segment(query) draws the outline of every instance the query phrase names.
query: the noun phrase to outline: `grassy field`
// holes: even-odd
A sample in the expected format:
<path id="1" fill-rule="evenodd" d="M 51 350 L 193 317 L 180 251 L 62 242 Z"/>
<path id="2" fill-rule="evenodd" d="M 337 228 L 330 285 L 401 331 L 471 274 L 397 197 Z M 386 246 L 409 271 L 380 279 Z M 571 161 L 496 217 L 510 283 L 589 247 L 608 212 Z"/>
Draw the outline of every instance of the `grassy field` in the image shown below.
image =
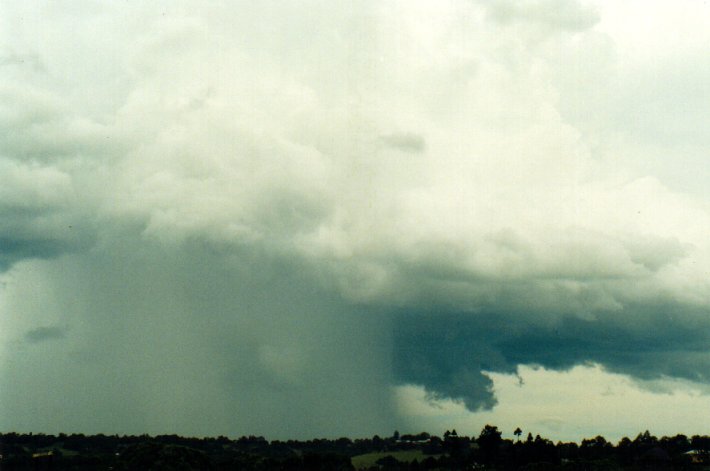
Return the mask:
<path id="1" fill-rule="evenodd" d="M 359 455 L 352 457 L 351 461 L 356 470 L 369 467 L 375 465 L 376 461 L 387 456 L 392 456 L 399 461 L 406 462 L 410 462 L 416 460 L 421 461 L 425 459 L 429 456 L 437 457 L 439 455 L 426 455 L 420 450 L 405 450 L 401 451 L 381 452 L 376 452 Z"/>

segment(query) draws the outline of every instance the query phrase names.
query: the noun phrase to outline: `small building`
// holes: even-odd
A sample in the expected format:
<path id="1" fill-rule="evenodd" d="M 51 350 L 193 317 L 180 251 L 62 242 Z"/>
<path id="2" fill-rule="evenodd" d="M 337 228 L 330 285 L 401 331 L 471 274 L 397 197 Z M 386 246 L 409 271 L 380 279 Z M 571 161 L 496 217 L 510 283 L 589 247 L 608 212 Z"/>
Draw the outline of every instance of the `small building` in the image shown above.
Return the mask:
<path id="1" fill-rule="evenodd" d="M 52 451 L 42 451 L 40 452 L 36 452 L 32 454 L 32 462 L 33 466 L 32 469 L 36 471 L 40 471 L 53 470 L 54 458 L 55 453 Z"/>
<path id="2" fill-rule="evenodd" d="M 686 459 L 692 464 L 710 464 L 710 453 L 705 450 L 689 450 L 683 454 Z"/>

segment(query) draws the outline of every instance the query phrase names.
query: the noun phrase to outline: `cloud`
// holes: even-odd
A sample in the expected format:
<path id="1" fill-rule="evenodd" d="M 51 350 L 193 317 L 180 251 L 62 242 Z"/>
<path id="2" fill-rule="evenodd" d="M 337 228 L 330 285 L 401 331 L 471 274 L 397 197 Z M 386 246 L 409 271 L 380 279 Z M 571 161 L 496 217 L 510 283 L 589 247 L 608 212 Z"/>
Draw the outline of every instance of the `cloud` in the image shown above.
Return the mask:
<path id="1" fill-rule="evenodd" d="M 504 24 L 515 22 L 534 24 L 553 30 L 577 32 L 585 30 L 595 25 L 600 20 L 596 7 L 577 1 L 568 2 L 555 0 L 529 0 L 518 2 L 504 0 L 482 3 L 487 9 L 488 14 L 494 21 Z"/>
<path id="2" fill-rule="evenodd" d="M 392 134 L 380 136 L 380 138 L 384 144 L 393 148 L 398 149 L 404 152 L 417 153 L 421 153 L 425 148 L 425 141 L 423 137 L 416 134 L 407 133 L 403 134 Z"/>
<path id="3" fill-rule="evenodd" d="M 633 94 L 654 84 L 636 82 L 654 61 L 618 65 L 630 44 L 608 21 L 616 14 L 604 5 L 569 2 L 461 2 L 364 2 L 348 6 L 326 2 L 248 5 L 117 5 L 68 11 L 5 3 L 3 18 L 27 18 L 8 24 L 0 42 L 0 122 L 7 131 L 0 139 L 0 269 L 4 270 L 2 347 L 8 355 L 0 373 L 13 388 L 2 393 L 4 405 L 29 400 L 44 414 L 7 413 L 1 420 L 17 428 L 66 426 L 77 430 L 202 433 L 365 434 L 385 432 L 400 419 L 389 392 L 392 385 L 418 384 L 434 399 L 454 398 L 473 411 L 496 405 L 491 375 L 533 364 L 564 372 L 591 361 L 636 378 L 676 377 L 705 382 L 705 314 L 710 304 L 708 285 L 710 213 L 702 192 L 678 191 L 663 172 L 641 171 L 637 161 L 642 143 L 659 153 L 655 138 L 629 124 L 638 110 L 618 103 L 644 103 Z M 657 86 L 670 92 L 652 115 L 662 125 L 686 109 L 672 99 L 688 89 L 671 85 L 678 76 L 659 70 Z M 64 341 L 26 345 L 37 326 L 68 326 Z M 675 133 L 693 153 L 704 146 L 697 132 Z M 55 379 L 64 394 L 49 396 L 40 385 Z M 704 65 L 706 56 L 687 47 L 688 57 Z M 53 356 L 43 367 L 39 355 Z"/>
<path id="4" fill-rule="evenodd" d="M 522 386 L 514 375 L 491 374 L 500 403 L 490 411 L 472 413 L 464 408 L 463 404 L 448 400 L 431 402 L 422 388 L 411 386 L 399 386 L 396 391 L 403 414 L 416 417 L 419 426 L 440 434 L 447 429 L 468 430 L 475 435 L 484 423 L 495 423 L 507 438 L 515 440 L 514 430 L 520 426 L 524 434 L 530 433 L 555 440 L 576 441 L 601 435 L 614 443 L 625 436 L 634 438 L 642 429 L 649 429 L 656 436 L 671 436 L 691 430 L 702 430 L 702 418 L 697 416 L 697 410 L 705 406 L 710 399 L 701 386 L 667 378 L 657 382 L 655 387 L 642 386 L 626 376 L 609 372 L 598 365 L 578 365 L 565 373 L 543 368 L 521 367 L 519 373 L 525 380 Z"/>
<path id="5" fill-rule="evenodd" d="M 64 171 L 50 165 L 26 164 L 8 159 L 0 159 L 0 268 L 7 269 L 14 263 L 25 258 L 48 258 L 86 246 L 92 237 L 92 221 L 83 221 L 80 199 L 76 194 L 72 182 L 72 177 Z"/>
<path id="6" fill-rule="evenodd" d="M 537 365 L 552 370 L 568 370 L 578 365 L 601 364 L 610 372 L 622 373 L 638 379 L 653 380 L 672 377 L 703 383 L 707 382 L 706 370 L 710 356 L 706 348 L 710 341 L 698 324 L 703 322 L 705 309 L 691 309 L 675 305 L 627 306 L 618 312 L 598 313 L 596 318 L 585 319 L 572 315 L 562 316 L 555 320 L 540 313 L 537 320 L 534 313 L 486 312 L 475 315 L 446 312 L 403 314 L 395 338 L 395 371 L 403 383 L 422 385 L 435 395 L 462 400 L 471 411 L 496 405 L 490 380 L 484 373 L 487 383 L 459 391 L 457 372 L 465 371 L 472 372 L 489 371 L 514 374 L 520 365 Z"/>
<path id="7" fill-rule="evenodd" d="M 65 335 L 64 330 L 58 327 L 53 327 L 38 327 L 28 331 L 25 335 L 25 339 L 30 343 L 37 343 L 52 340 L 62 339 Z"/>

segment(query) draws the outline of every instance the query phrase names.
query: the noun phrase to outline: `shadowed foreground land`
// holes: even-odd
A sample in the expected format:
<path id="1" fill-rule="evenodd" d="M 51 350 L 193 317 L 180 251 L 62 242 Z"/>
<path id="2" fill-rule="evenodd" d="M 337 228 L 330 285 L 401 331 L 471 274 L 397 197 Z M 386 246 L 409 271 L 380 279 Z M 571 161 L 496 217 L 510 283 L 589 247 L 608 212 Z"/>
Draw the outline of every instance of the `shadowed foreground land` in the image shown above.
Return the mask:
<path id="1" fill-rule="evenodd" d="M 528 433 L 525 439 L 520 429 L 515 430 L 516 440 L 503 439 L 497 427 L 486 425 L 476 438 L 458 434 L 454 429 L 440 437 L 423 432 L 415 435 L 394 433 L 392 437 L 321 439 L 302 441 L 268 441 L 262 437 L 242 437 L 236 440 L 221 436 L 217 438 L 186 438 L 175 435 L 139 436 L 64 434 L 55 435 L 6 433 L 0 435 L 0 470 L 285 470 L 460 470 L 479 469 L 502 470 L 710 470 L 710 436 L 679 436 L 658 438 L 645 431 L 634 439 L 624 438 L 617 444 L 610 443 L 600 436 L 577 443 L 557 443 Z"/>

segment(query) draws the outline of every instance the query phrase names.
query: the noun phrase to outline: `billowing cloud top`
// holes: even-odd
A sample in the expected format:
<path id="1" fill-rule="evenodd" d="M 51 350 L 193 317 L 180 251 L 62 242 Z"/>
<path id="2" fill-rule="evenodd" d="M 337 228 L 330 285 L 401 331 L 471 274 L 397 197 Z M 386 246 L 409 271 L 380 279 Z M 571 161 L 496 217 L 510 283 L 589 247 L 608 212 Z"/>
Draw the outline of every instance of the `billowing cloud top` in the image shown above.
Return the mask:
<path id="1" fill-rule="evenodd" d="M 4 3 L 0 16 L 0 264 L 6 283 L 0 303 L 3 327 L 3 403 L 33 406 L 2 408 L 0 427 L 215 433 L 370 433 L 398 422 L 387 388 L 394 384 L 419 384 L 435 396 L 461 400 L 472 410 L 495 404 L 486 371 L 513 372 L 522 363 L 564 369 L 589 361 L 641 379 L 669 375 L 707 382 L 710 245 L 710 214 L 705 187 L 707 135 L 700 123 L 707 122 L 708 34 L 704 29 L 710 10 L 701 4 L 591 3 L 534 0 L 522 2 L 310 2 L 107 4 L 95 2 L 43 5 Z M 630 26 L 628 15 L 644 17 Z"/>

